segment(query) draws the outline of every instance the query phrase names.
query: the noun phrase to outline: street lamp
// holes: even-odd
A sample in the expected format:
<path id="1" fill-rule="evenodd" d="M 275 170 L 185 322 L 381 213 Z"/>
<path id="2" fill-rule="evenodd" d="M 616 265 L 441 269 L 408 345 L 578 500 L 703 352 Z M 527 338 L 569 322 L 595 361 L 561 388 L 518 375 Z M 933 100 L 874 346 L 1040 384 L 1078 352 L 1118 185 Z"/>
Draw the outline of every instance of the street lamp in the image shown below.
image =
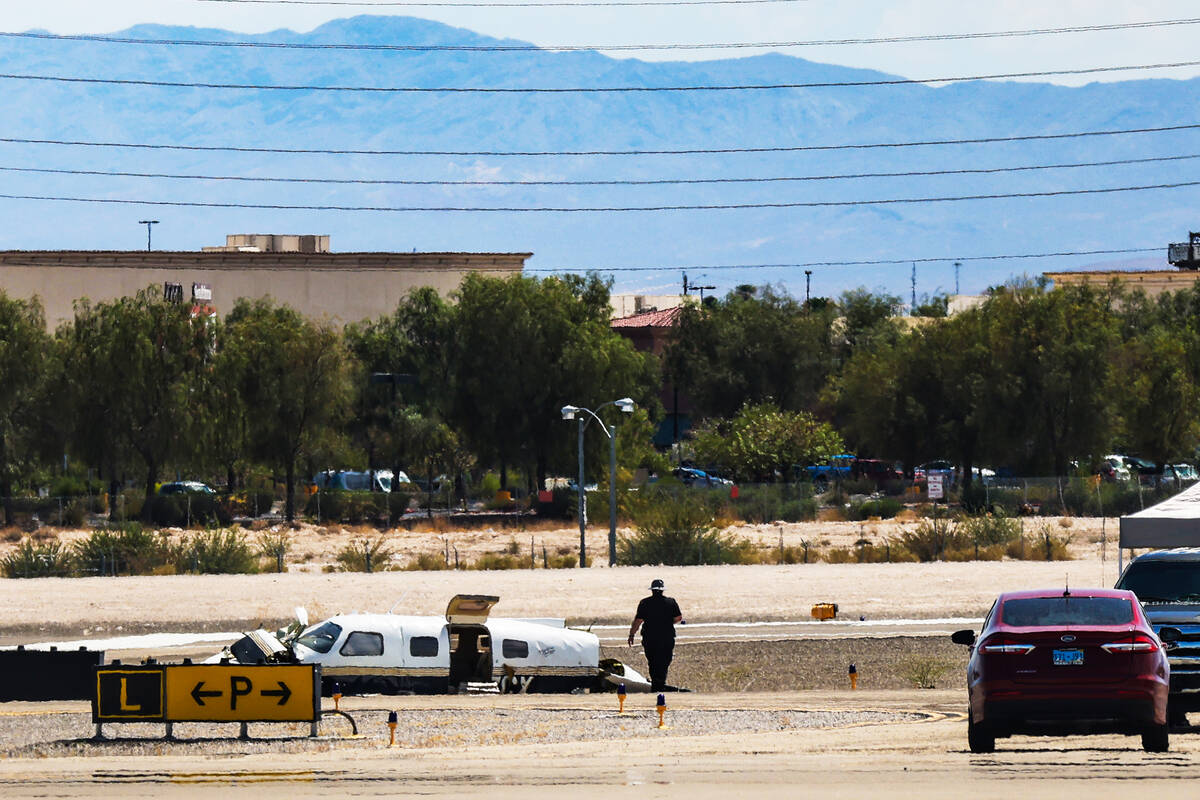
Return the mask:
<path id="1" fill-rule="evenodd" d="M 610 504 L 609 547 L 609 566 L 615 566 L 616 560 L 616 425 L 606 426 L 596 413 L 610 405 L 616 406 L 621 412 L 628 414 L 633 412 L 636 403 L 627 397 L 599 405 L 594 411 L 589 409 L 572 405 L 563 406 L 561 410 L 563 420 L 578 420 L 578 512 L 580 535 L 580 567 L 586 567 L 586 492 L 584 488 L 584 431 L 587 424 L 593 419 L 597 420 L 610 441 L 610 475 L 609 498 Z"/>

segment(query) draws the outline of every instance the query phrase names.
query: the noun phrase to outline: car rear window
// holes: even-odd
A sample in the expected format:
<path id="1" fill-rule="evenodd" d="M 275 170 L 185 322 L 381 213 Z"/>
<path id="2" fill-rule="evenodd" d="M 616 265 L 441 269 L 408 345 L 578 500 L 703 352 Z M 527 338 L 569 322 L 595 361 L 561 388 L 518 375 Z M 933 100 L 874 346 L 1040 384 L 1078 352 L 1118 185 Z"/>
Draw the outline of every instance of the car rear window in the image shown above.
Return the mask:
<path id="1" fill-rule="evenodd" d="M 1019 627 L 1078 625 L 1116 625 L 1129 624 L 1134 620 L 1131 600 L 1124 598 L 1096 597 L 1013 598 L 1004 602 L 1001 612 L 1001 619 L 1004 624 Z"/>
<path id="2" fill-rule="evenodd" d="M 1193 602 L 1200 601 L 1200 565 L 1195 562 L 1144 561 L 1132 563 L 1118 583 L 1118 588 L 1134 591 L 1142 603 L 1167 602 Z"/>

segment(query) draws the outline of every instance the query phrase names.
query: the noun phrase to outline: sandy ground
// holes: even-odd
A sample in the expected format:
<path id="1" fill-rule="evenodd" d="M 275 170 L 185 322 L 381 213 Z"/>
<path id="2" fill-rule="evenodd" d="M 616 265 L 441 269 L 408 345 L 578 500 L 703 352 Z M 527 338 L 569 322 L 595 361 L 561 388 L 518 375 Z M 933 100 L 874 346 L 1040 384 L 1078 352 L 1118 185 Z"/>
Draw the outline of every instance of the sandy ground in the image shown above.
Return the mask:
<path id="1" fill-rule="evenodd" d="M 1131 790 L 1188 794 L 1200 759 L 1200 735 L 1176 733 L 1170 754 L 1144 755 L 1136 739 L 1113 736 L 1002 740 L 995 755 L 968 754 L 961 673 L 966 649 L 951 646 L 938 628 L 981 616 L 999 591 L 1021 587 L 1111 585 L 1117 576 L 1114 520 L 1049 520 L 1057 535 L 1071 535 L 1072 562 L 1013 561 L 921 564 L 807 564 L 776 566 L 354 573 L 325 573 L 322 562 L 361 531 L 298 531 L 297 547 L 312 550 L 285 574 L 0 580 L 0 644 L 160 631 L 229 630 L 281 622 L 302 604 L 314 619 L 341 610 L 389 610 L 438 614 L 455 592 L 495 593 L 502 598 L 496 613 L 511 616 L 561 616 L 577 623 L 625 624 L 652 577 L 663 577 L 692 624 L 806 620 L 813 602 L 838 602 L 841 621 L 795 636 L 781 628 L 701 627 L 723 641 L 681 639 L 671 679 L 700 691 L 670 695 L 666 729 L 658 730 L 649 695 L 630 696 L 628 716 L 618 717 L 614 695 L 344 698 L 343 705 L 362 723 L 361 738 L 349 738 L 346 724 L 329 717 L 315 742 L 286 726 L 252 726 L 257 742 L 237 742 L 236 727 L 178 729 L 188 743 L 163 743 L 160 726 L 108 726 L 121 741 L 94 744 L 86 703 L 0 704 L 0 792 L 6 797 L 193 797 L 221 793 L 254 798 L 406 795 L 508 798 L 681 798 L 775 797 L 986 798 L 1127 797 Z M 897 535 L 908 522 L 758 526 L 737 531 L 766 545 L 809 541 L 828 547 Z M 418 532 L 389 535 L 399 552 L 443 551 L 443 535 L 466 553 L 498 552 L 530 531 Z M 577 547 L 577 531 L 534 531 L 535 546 Z M 400 747 L 387 748 L 386 711 L 401 712 Z M 933 690 L 911 689 L 913 669 L 933 674 Z M 924 620 L 924 635 L 895 636 L 906 619 Z M 859 664 L 859 691 L 845 689 L 848 662 Z M 606 530 L 589 531 L 589 546 L 602 555 Z M 608 642 L 604 649 L 622 657 L 628 650 Z"/>
<path id="2" fill-rule="evenodd" d="M 550 556 L 579 553 L 579 528 L 553 523 L 514 519 L 514 525 L 464 530 L 445 530 L 445 520 L 409 520 L 408 526 L 384 532 L 370 526 L 315 526 L 307 523 L 266 525 L 260 522 L 243 531 L 252 545 L 261 533 L 291 533 L 291 547 L 287 557 L 287 571 L 316 574 L 338 569 L 337 554 L 353 542 L 382 540 L 392 555 L 389 567 L 404 568 L 419 555 L 433 556 L 449 564 L 466 568 L 485 554 L 498 555 L 512 552 L 527 558 L 532 550 L 539 565 L 544 551 Z M 909 510 L 896 519 L 857 522 L 831 521 L 734 525 L 724 530 L 729 535 L 768 548 L 785 547 L 800 547 L 806 542 L 814 554 L 836 548 L 852 549 L 860 539 L 880 546 L 921 524 Z M 1100 557 L 1102 550 L 1115 559 L 1117 518 L 1035 518 L 1019 518 L 1023 531 L 1030 536 L 1046 528 L 1057 538 L 1067 539 L 1070 552 L 1077 558 Z M 596 567 L 608 563 L 608 530 L 606 522 L 587 528 L 587 552 Z M 68 544 L 86 536 L 89 531 L 43 528 L 36 535 Z M 24 534 L 19 529 L 0 529 L 0 558 L 15 548 Z M 187 534 L 181 529 L 165 529 L 175 540 Z M 631 529 L 618 527 L 618 537 L 633 533 Z"/>
<path id="3" fill-rule="evenodd" d="M 387 731 L 378 722 L 379 698 L 347 700 L 349 712 L 372 722 L 357 740 L 325 738 L 292 752 L 251 752 L 255 746 L 221 739 L 208 755 L 185 752 L 193 744 L 171 745 L 149 739 L 101 744 L 62 742 L 76 754 L 59 758 L 0 758 L 0 789 L 6 797 L 86 796 L 164 798 L 206 796 L 219 789 L 223 795 L 255 797 L 404 796 L 524 798 L 646 798 L 811 797 L 951 800 L 967 796 L 987 798 L 1126 798 L 1132 792 L 1189 796 L 1200 751 L 1200 736 L 1175 734 L 1170 754 L 1143 754 L 1135 738 L 1111 736 L 1000 740 L 996 753 L 978 757 L 967 753 L 961 691 L 837 692 L 817 692 L 672 696 L 663 731 L 643 699 L 619 718 L 612 696 L 403 698 L 396 703 L 403 719 L 431 725 L 440 718 L 452 733 L 453 721 L 487 706 L 510 721 L 511 737 L 489 743 L 484 736 L 428 738 L 424 747 L 387 748 Z M 80 740 L 91 734 L 82 706 L 67 704 L 57 708 L 0 708 L 0 714 L 24 715 L 34 725 L 38 714 L 56 713 L 78 727 Z M 773 730 L 722 730 L 722 720 L 748 719 L 730 711 L 749 708 Z M 544 742 L 545 737 L 518 735 L 549 726 L 566 730 L 566 740 Z M 573 728 L 589 732 L 609 727 L 612 738 L 570 737 Z M 712 721 L 711 733 L 697 733 L 691 721 L 698 717 Z M 807 715 L 827 724 L 799 725 Z M 279 732 L 257 730 L 255 736 L 280 736 Z"/>
<path id="4" fill-rule="evenodd" d="M 494 594 L 502 598 L 494 614 L 517 617 L 566 617 L 572 624 L 627 623 L 652 578 L 663 577 L 689 622 L 789 620 L 807 619 L 813 603 L 836 602 L 844 619 L 982 617 L 999 591 L 1019 588 L 1111 585 L 1117 577 L 1116 561 L 1088 558 L 1064 562 L 1017 561 L 905 564 L 818 564 L 699 567 L 635 567 L 559 570 L 282 574 L 0 580 L 0 606 L 7 612 L 0 626 L 0 644 L 42 640 L 49 636 L 90 636 L 163 630 L 236 630 L 264 622 L 272 626 L 292 617 L 294 607 L 304 605 L 313 621 L 340 611 L 386 611 L 394 608 L 398 613 L 443 614 L 449 598 L 458 593 Z"/>

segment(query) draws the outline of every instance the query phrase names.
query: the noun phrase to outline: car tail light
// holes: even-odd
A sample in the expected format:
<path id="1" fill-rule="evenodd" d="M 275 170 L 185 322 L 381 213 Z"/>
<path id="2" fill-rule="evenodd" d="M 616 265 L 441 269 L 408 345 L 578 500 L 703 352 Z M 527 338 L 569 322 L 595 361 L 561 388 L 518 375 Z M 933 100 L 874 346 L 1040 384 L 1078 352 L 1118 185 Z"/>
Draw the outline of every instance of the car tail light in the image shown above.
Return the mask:
<path id="1" fill-rule="evenodd" d="M 1024 655 L 1029 653 L 1034 650 L 1034 645 L 1007 639 L 1000 638 L 989 640 L 978 646 L 978 652 L 982 654 L 1011 654 Z"/>
<path id="2" fill-rule="evenodd" d="M 1102 649 L 1110 653 L 1132 653 L 1153 652 L 1159 649 L 1158 641 L 1144 634 L 1138 634 L 1128 640 L 1109 643 L 1101 646 Z"/>

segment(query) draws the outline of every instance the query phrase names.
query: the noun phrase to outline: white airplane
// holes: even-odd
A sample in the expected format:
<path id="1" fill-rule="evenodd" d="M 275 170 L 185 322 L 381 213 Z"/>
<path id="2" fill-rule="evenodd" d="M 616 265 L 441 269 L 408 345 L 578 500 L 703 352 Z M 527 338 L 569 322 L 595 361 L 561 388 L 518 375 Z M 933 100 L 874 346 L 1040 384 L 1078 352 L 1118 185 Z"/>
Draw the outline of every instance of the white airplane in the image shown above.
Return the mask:
<path id="1" fill-rule="evenodd" d="M 274 634 L 262 629 L 250 633 L 207 661 L 213 663 L 226 659 L 245 664 L 270 663 L 320 664 L 323 694 L 330 695 L 336 689 L 344 694 L 431 694 L 472 691 L 531 692 L 610 691 L 623 683 L 629 692 L 649 691 L 649 681 L 632 669 L 612 659 L 600 660 L 599 638 L 590 632 L 567 628 L 562 619 L 505 619 L 488 617 L 499 597 L 486 595 L 458 595 L 451 599 L 445 617 L 368 613 L 339 614 L 310 627 L 303 608 L 297 608 L 297 622 Z"/>

